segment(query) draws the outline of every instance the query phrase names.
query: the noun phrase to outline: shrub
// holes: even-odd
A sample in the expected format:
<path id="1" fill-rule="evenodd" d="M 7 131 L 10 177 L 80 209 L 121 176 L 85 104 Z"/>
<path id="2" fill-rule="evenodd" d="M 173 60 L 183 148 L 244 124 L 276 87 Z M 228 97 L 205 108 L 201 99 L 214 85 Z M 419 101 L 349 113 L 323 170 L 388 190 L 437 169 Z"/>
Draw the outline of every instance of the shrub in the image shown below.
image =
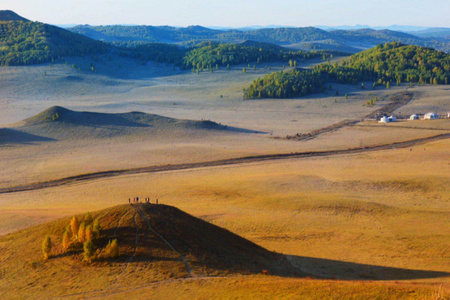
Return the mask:
<path id="1" fill-rule="evenodd" d="M 118 257 L 120 255 L 119 250 L 118 243 L 117 239 L 114 239 L 111 244 L 110 247 L 110 256 L 113 258 Z"/>
<path id="2" fill-rule="evenodd" d="M 44 259 L 48 259 L 50 255 L 52 247 L 52 244 L 50 236 L 47 235 L 44 239 L 44 240 L 42 244 L 42 250 L 44 255 Z"/>

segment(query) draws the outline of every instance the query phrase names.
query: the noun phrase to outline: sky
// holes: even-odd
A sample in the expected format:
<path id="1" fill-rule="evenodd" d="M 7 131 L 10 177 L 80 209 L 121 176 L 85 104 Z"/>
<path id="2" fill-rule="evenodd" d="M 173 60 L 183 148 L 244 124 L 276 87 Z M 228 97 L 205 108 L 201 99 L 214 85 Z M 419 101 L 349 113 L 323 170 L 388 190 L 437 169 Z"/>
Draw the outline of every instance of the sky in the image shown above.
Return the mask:
<path id="1" fill-rule="evenodd" d="M 450 0 L 444 0 L 328 0 L 75 0 L 0 0 L 0 9 L 9 9 L 30 20 L 53 24 L 86 24 L 97 25 L 120 24 L 184 26 L 193 25 L 233 27 L 279 25 L 300 27 L 324 25 L 328 26 L 361 24 L 372 26 L 407 25 L 433 27 L 450 27 Z"/>

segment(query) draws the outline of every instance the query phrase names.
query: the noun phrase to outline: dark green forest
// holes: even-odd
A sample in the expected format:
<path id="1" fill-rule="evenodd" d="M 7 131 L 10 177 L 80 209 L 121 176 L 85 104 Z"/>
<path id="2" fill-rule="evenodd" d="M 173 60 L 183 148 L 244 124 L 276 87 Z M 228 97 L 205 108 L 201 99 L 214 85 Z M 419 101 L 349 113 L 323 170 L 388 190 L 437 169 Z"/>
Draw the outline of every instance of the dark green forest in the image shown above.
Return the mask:
<path id="1" fill-rule="evenodd" d="M 298 62 L 308 59 L 328 57 L 333 54 L 347 54 L 345 53 L 326 51 L 294 51 L 278 46 L 271 44 L 248 41 L 240 44 L 227 43 L 203 42 L 190 48 L 185 48 L 170 44 L 156 43 L 124 42 L 113 44 L 122 47 L 121 55 L 126 56 L 145 61 L 151 60 L 159 62 L 172 63 L 183 69 L 190 69 L 199 70 L 210 69 L 222 66 L 228 66 L 245 63 L 254 62 L 258 63 L 280 61 L 289 63 L 293 66 Z"/>
<path id="2" fill-rule="evenodd" d="M 81 35 L 76 34 L 47 24 L 37 22 L 17 21 L 8 21 L 6 22 L 0 22 L 0 65 L 4 66 L 13 65 L 27 65 L 48 62 L 63 56 L 67 56 L 84 55 L 105 52 L 109 46 L 102 42 L 96 41 Z"/>
<path id="3" fill-rule="evenodd" d="M 322 91 L 326 80 L 318 74 L 307 70 L 293 70 L 289 72 L 275 72 L 267 75 L 254 81 L 245 92 L 244 99 L 263 98 L 286 98 L 304 96 Z"/>
<path id="4" fill-rule="evenodd" d="M 327 82 L 350 84 L 357 84 L 361 82 L 373 81 L 372 87 L 398 85 L 403 82 L 425 84 L 447 84 L 450 77 L 450 55 L 433 49 L 393 42 L 387 43 L 351 56 L 348 60 L 344 60 L 340 63 L 325 63 L 315 66 L 311 72 L 302 72 L 296 71 L 268 74 L 264 78 L 255 80 L 245 92 L 245 98 L 283 98 L 307 95 L 324 89 Z M 311 78 L 318 80 L 318 85 L 313 85 L 309 82 Z"/>

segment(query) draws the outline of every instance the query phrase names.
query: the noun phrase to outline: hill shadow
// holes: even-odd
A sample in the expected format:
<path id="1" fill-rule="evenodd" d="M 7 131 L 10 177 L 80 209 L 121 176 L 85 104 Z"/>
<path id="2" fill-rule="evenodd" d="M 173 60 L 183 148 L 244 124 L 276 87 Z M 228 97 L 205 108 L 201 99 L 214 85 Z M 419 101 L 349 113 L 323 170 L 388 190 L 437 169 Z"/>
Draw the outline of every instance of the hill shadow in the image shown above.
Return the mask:
<path id="1" fill-rule="evenodd" d="M 8 128 L 0 128 L 0 147 L 1 145 L 12 144 L 31 144 L 35 142 L 46 142 L 55 141 L 57 140 L 51 138 L 35 135 L 17 130 Z"/>
<path id="2" fill-rule="evenodd" d="M 318 278 L 326 278 L 344 280 L 376 281 L 393 280 L 408 280 L 450 277 L 450 272 L 398 268 L 394 267 L 381 266 L 348 262 L 326 259 L 309 257 L 286 255 L 291 264 L 306 273 Z"/>

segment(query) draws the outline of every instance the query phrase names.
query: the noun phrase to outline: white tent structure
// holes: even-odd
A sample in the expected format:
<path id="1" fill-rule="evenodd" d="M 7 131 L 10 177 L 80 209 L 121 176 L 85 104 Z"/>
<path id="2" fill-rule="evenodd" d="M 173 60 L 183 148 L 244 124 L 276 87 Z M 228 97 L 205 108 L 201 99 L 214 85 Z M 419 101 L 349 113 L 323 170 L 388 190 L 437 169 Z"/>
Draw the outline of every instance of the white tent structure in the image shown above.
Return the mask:
<path id="1" fill-rule="evenodd" d="M 430 112 L 424 115 L 424 117 L 425 120 L 430 120 L 439 119 L 439 117 L 436 113 Z"/>
<path id="2" fill-rule="evenodd" d="M 386 116 L 384 116 L 380 119 L 379 123 L 386 123 L 390 122 Z"/>
<path id="3" fill-rule="evenodd" d="M 409 118 L 409 120 L 419 120 L 419 116 L 416 114 L 412 114 Z"/>
<path id="4" fill-rule="evenodd" d="M 396 117 L 391 115 L 392 116 L 388 117 L 389 122 L 396 122 L 397 120 L 397 118 Z"/>

